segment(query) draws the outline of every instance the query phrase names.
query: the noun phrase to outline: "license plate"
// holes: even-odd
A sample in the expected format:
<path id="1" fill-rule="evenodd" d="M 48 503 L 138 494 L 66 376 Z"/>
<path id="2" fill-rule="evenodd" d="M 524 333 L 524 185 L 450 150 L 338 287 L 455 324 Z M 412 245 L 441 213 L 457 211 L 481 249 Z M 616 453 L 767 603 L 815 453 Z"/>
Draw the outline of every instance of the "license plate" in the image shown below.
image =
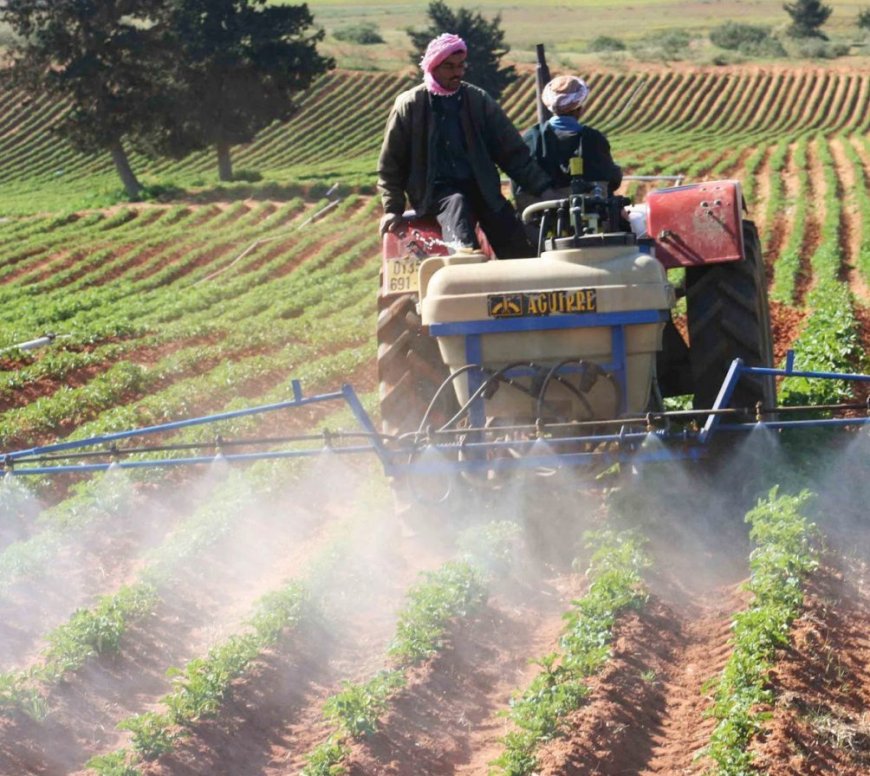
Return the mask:
<path id="1" fill-rule="evenodd" d="M 413 293 L 419 290 L 418 270 L 422 259 L 414 257 L 408 257 L 397 259 L 390 259 L 385 262 L 384 285 L 383 294 L 400 293 Z"/>

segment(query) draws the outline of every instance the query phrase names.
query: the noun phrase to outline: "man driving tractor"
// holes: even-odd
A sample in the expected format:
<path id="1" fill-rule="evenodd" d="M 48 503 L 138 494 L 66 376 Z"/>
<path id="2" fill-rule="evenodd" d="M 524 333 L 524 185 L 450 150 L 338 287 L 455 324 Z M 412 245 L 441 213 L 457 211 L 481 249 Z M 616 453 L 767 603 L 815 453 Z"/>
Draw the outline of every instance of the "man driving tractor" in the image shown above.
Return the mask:
<path id="1" fill-rule="evenodd" d="M 443 240 L 456 249 L 478 249 L 480 245 L 474 230 L 478 223 L 498 258 L 513 258 L 533 256 L 533 250 L 510 202 L 502 195 L 499 168 L 533 194 L 547 199 L 550 180 L 533 159 L 516 128 L 496 101 L 483 90 L 462 80 L 466 65 L 467 47 L 461 37 L 446 32 L 430 42 L 422 59 L 423 83 L 398 95 L 388 119 L 378 165 L 378 185 L 384 208 L 380 232 L 397 229 L 401 223 L 407 200 L 417 215 L 433 215 L 441 226 Z"/>

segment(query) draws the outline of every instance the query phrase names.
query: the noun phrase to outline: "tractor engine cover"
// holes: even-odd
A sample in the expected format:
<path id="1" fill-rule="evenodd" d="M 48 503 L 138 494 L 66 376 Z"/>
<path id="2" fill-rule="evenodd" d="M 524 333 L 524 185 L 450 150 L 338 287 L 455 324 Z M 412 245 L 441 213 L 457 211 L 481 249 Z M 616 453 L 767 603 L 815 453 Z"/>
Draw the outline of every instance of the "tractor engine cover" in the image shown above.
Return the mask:
<path id="1" fill-rule="evenodd" d="M 722 180 L 654 190 L 648 194 L 645 201 L 648 207 L 648 232 L 655 242 L 655 257 L 667 268 L 699 266 L 705 264 L 739 261 L 744 255 L 742 224 L 743 198 L 739 182 L 734 180 Z"/>

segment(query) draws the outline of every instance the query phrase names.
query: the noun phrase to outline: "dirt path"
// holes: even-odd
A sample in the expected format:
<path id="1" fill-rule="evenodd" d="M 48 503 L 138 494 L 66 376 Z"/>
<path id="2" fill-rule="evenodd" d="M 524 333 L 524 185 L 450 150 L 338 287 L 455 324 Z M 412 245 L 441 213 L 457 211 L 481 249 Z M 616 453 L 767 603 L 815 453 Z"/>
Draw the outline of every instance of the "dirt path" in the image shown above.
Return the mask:
<path id="1" fill-rule="evenodd" d="M 783 191 L 783 206 L 779 213 L 773 214 L 773 222 L 767 225 L 766 242 L 764 249 L 767 266 L 772 267 L 789 239 L 794 226 L 792 216 L 799 186 L 796 167 L 794 163 L 794 144 L 788 149 L 786 162 L 782 171 L 778 174 L 782 177 Z"/>
<path id="2" fill-rule="evenodd" d="M 547 746 L 541 756 L 542 774 L 565 776 L 572 774 L 703 774 L 708 764 L 693 758 L 708 741 L 714 723 L 704 716 L 710 700 L 703 693 L 703 684 L 721 671 L 730 653 L 730 624 L 732 615 L 746 603 L 739 585 L 746 573 L 743 541 L 735 538 L 730 544 L 734 551 L 710 555 L 707 532 L 697 526 L 683 525 L 675 514 L 670 528 L 682 533 L 678 539 L 654 527 L 648 532 L 653 563 L 648 579 L 651 596 L 644 609 L 619 618 L 612 657 L 601 675 L 593 679 L 590 703 L 572 716 L 570 735 Z M 734 529 L 730 526 L 720 534 L 724 537 Z"/>
<path id="3" fill-rule="evenodd" d="M 703 773 L 708 765 L 696 759 L 706 744 L 714 727 L 714 720 L 704 717 L 711 701 L 702 691 L 704 683 L 721 672 L 731 651 L 729 642 L 731 619 L 740 604 L 740 597 L 735 589 L 726 589 L 705 595 L 697 604 L 697 613 L 677 618 L 678 629 L 673 636 L 673 645 L 666 670 L 663 674 L 661 692 L 663 699 L 662 713 L 653 728 L 651 754 L 639 774 Z"/>
<path id="4" fill-rule="evenodd" d="M 754 747 L 759 768 L 772 776 L 837 774 L 841 776 L 859 776 L 870 772 L 870 721 L 867 714 L 870 698 L 870 612 L 866 596 L 852 581 L 855 577 L 849 572 L 826 566 L 815 574 L 807 593 L 804 613 L 792 628 L 791 646 L 777 663 L 773 684 L 777 699 L 765 735 Z"/>
<path id="5" fill-rule="evenodd" d="M 759 235 L 767 236 L 766 212 L 771 193 L 770 168 L 770 158 L 776 147 L 775 144 L 767 147 L 762 161 L 757 168 L 754 178 L 755 192 L 754 200 L 750 206 L 750 216 L 757 226 Z"/>
<path id="6" fill-rule="evenodd" d="M 808 202 L 803 240 L 800 249 L 800 264 L 795 283 L 795 298 L 798 305 L 803 306 L 807 295 L 814 285 L 811 258 L 817 249 L 821 239 L 821 226 L 824 221 L 824 209 L 825 185 L 822 168 L 814 142 L 809 142 L 806 150 L 808 177 L 808 190 L 797 196 L 804 196 Z"/>

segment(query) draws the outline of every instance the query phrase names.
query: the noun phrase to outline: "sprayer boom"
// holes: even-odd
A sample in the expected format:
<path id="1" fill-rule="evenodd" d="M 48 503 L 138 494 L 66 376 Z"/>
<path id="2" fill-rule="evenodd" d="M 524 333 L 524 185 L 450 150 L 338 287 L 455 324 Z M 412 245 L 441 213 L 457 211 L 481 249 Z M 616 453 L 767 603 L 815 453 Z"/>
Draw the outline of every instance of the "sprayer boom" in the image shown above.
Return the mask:
<path id="1" fill-rule="evenodd" d="M 731 407 L 730 402 L 740 378 L 756 375 L 870 383 L 870 375 L 795 370 L 791 353 L 783 370 L 748 367 L 736 358 L 711 410 L 683 410 L 627 415 L 602 420 L 549 422 L 541 415 L 532 423 L 474 425 L 475 408 L 495 382 L 509 385 L 512 378 L 510 368 L 495 374 L 471 365 L 467 371 L 480 371 L 479 388 L 453 418 L 439 427 L 428 426 L 424 415 L 417 431 L 400 435 L 380 434 L 351 386 L 346 385 L 336 392 L 304 397 L 298 380 L 292 382 L 292 400 L 25 449 L 0 454 L 0 470 L 8 476 L 86 473 L 114 468 L 166 467 L 208 464 L 219 460 L 234 464 L 264 459 L 296 458 L 320 455 L 325 451 L 344 455 L 377 454 L 387 476 L 418 476 L 500 472 L 525 469 L 541 472 L 567 467 L 588 467 L 597 472 L 618 464 L 701 459 L 711 453 L 713 439 L 721 434 L 744 433 L 760 427 L 781 431 L 800 428 L 859 428 L 870 423 L 870 405 L 857 402 L 798 407 Z M 218 434 L 204 441 L 144 443 L 147 438 L 248 416 L 277 413 L 327 401 L 345 403 L 359 424 L 356 430 L 225 439 Z M 449 378 L 441 388 L 449 389 Z"/>

